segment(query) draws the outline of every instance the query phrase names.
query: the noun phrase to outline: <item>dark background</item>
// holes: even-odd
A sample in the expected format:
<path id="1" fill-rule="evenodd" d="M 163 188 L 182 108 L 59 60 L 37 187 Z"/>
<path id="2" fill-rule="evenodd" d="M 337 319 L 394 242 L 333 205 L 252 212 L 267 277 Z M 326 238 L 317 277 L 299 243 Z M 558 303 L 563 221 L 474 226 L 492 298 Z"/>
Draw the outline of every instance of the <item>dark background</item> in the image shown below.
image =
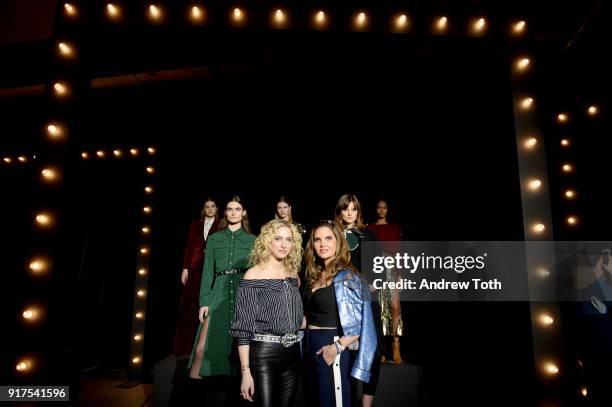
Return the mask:
<path id="1" fill-rule="evenodd" d="M 305 38 L 299 34 L 251 34 L 228 40 L 226 50 L 217 50 L 208 77 L 145 86 L 94 90 L 83 98 L 72 135 L 90 155 L 98 148 L 110 148 L 155 145 L 158 151 L 153 163 L 157 171 L 151 184 L 144 171 L 144 158 L 79 160 L 80 149 L 73 151 L 65 204 L 70 210 L 71 265 L 62 274 L 63 312 L 56 316 L 65 325 L 56 346 L 76 349 L 79 369 L 91 367 L 120 368 L 128 365 L 133 294 L 142 206 L 146 202 L 143 185 L 155 185 L 152 248 L 145 349 L 145 379 L 156 361 L 170 354 L 178 305 L 181 262 L 189 222 L 199 214 L 203 198 L 212 194 L 221 208 L 232 193 L 242 194 L 255 231 L 274 214 L 276 199 L 283 193 L 292 197 L 294 219 L 308 226 L 321 219 L 332 218 L 337 199 L 346 192 L 356 193 L 364 205 L 366 221 L 374 221 L 376 198 L 385 197 L 407 240 L 521 240 L 523 235 L 509 71 L 504 51 L 491 39 L 468 39 L 413 41 L 383 41 L 378 35 L 350 36 L 338 34 Z M 457 390 L 478 384 L 478 394 L 464 394 L 465 400 L 495 399 L 502 392 L 518 403 L 527 398 L 527 393 L 510 392 L 517 387 L 528 388 L 533 370 L 529 308 L 525 303 L 404 304 L 403 351 L 408 362 L 424 366 L 427 399 L 441 403 Z M 19 233 L 16 221 L 10 233 Z"/>
<path id="2" fill-rule="evenodd" d="M 292 196 L 294 219 L 306 225 L 331 216 L 339 195 L 355 192 L 364 204 L 367 221 L 373 220 L 375 200 L 382 195 L 389 200 L 407 240 L 522 240 L 523 235 L 508 59 L 511 52 L 499 37 L 474 38 L 416 35 L 407 39 L 372 33 L 360 34 L 253 31 L 226 33 L 177 29 L 170 38 L 165 30 L 140 27 L 136 34 L 120 26 L 97 36 L 93 29 L 80 39 L 87 43 L 81 80 L 96 77 L 205 66 L 205 74 L 191 79 L 109 88 L 98 86 L 81 97 L 73 117 L 71 158 L 60 204 L 68 209 L 68 226 L 56 244 L 71 248 L 51 283 L 56 310 L 50 320 L 53 330 L 20 330 L 7 337 L 8 348 L 25 351 L 45 336 L 45 346 L 58 355 L 59 364 L 68 353 L 76 371 L 91 366 L 120 368 L 128 366 L 134 279 L 144 198 L 142 187 L 150 182 L 144 173 L 145 159 L 79 161 L 80 151 L 153 145 L 157 146 L 151 268 L 144 361 L 145 381 L 155 362 L 170 353 L 179 295 L 181 260 L 189 222 L 198 215 L 203 198 L 212 194 L 221 206 L 231 194 L 242 193 L 255 230 L 272 216 L 277 198 L 283 193 Z M 534 379 L 530 317 L 528 304 L 416 304 L 404 304 L 403 353 L 408 362 L 425 366 L 426 398 L 434 404 L 507 400 L 507 404 L 525 404 Z M 542 99 L 543 135 L 547 140 L 551 189 L 558 192 L 567 181 L 558 176 L 558 162 L 574 158 L 579 169 L 572 182 L 579 187 L 580 203 L 570 207 L 551 194 L 557 238 L 605 239 L 608 235 L 606 187 L 610 173 L 605 168 L 609 147 L 603 117 L 594 121 L 572 114 L 571 126 L 562 131 L 552 120 L 560 109 L 580 113 L 589 102 L 607 100 L 594 97 L 604 66 L 592 38 L 605 37 L 601 11 L 590 26 L 559 55 L 545 47 L 532 49 L 538 54 L 534 90 Z M 2 268 L 21 272 L 10 274 L 3 288 L 3 320 L 12 321 L 23 300 L 15 291 L 39 298 L 38 291 L 21 271 L 35 234 L 28 226 L 37 194 L 33 187 L 37 166 L 2 168 Z M 1 142 L 7 154 L 36 150 L 40 125 L 52 109 L 40 95 L 0 99 L 5 135 Z M 587 211 L 579 236 L 560 225 L 568 210 Z M 563 135 L 574 136 L 576 149 L 567 154 L 555 148 Z M 537 32 L 538 44 L 551 45 L 545 33 Z M 29 82 L 20 75 L 15 85 Z"/>

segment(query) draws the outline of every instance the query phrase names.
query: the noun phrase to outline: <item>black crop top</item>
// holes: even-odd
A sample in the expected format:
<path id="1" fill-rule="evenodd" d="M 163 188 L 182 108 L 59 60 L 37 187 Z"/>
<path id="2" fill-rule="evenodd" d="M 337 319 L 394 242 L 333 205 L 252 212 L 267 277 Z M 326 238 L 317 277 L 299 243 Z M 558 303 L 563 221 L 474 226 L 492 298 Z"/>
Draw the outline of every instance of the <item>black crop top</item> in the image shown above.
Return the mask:
<path id="1" fill-rule="evenodd" d="M 313 293 L 310 288 L 306 288 L 304 295 L 304 311 L 308 325 L 312 325 L 320 327 L 333 328 L 339 328 L 341 327 L 336 299 L 334 284 L 332 283 L 327 286 L 318 289 Z"/>

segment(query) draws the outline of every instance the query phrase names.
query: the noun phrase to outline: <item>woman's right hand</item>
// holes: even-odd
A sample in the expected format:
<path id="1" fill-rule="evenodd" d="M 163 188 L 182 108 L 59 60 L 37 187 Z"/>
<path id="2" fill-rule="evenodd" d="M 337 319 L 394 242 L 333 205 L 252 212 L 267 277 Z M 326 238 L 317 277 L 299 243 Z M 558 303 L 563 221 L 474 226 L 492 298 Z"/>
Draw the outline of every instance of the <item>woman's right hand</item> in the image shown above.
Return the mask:
<path id="1" fill-rule="evenodd" d="M 183 285 L 185 285 L 188 279 L 188 269 L 183 269 L 181 276 L 181 281 Z"/>
<path id="2" fill-rule="evenodd" d="M 254 388 L 254 381 L 250 372 L 251 371 L 247 369 L 243 371 L 240 390 L 241 396 L 246 400 L 253 402 Z"/>
<path id="3" fill-rule="evenodd" d="M 199 313 L 199 319 L 201 323 L 204 323 L 204 319 L 209 316 L 208 315 L 209 311 L 209 307 L 208 306 L 204 306 L 200 308 Z"/>

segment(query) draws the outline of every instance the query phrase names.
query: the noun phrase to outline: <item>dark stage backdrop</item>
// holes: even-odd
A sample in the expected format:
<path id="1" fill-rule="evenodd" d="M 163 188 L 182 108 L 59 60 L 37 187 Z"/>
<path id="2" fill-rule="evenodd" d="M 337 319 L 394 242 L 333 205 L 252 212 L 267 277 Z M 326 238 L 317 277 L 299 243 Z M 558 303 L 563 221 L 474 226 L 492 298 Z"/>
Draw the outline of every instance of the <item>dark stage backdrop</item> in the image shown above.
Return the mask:
<path id="1" fill-rule="evenodd" d="M 366 220 L 373 220 L 375 199 L 382 196 L 390 201 L 393 217 L 401 223 L 406 240 L 523 240 L 520 195 L 510 85 L 505 51 L 488 39 L 422 40 L 395 44 L 372 35 L 358 39 L 341 36 L 304 38 L 288 35 L 238 39 L 213 52 L 214 58 L 204 61 L 211 68 L 209 77 L 153 85 L 95 90 L 83 101 L 74 133 L 84 149 L 151 144 L 157 146 L 152 251 L 145 350 L 145 373 L 151 372 L 153 363 L 170 354 L 179 296 L 182 253 L 190 220 L 198 216 L 203 198 L 212 194 L 222 206 L 231 194 L 242 193 L 255 230 L 273 216 L 276 200 L 282 193 L 292 196 L 294 219 L 307 225 L 332 217 L 337 197 L 348 192 L 356 193 L 366 208 Z M 71 284 L 80 294 L 70 296 L 64 306 L 93 312 L 71 314 L 89 320 L 86 329 L 72 331 L 80 346 L 82 366 L 102 363 L 112 368 L 127 366 L 140 215 L 145 177 L 142 163 L 107 159 L 102 162 L 74 163 L 70 198 L 75 204 L 73 230 L 75 277 Z M 407 303 L 403 305 L 405 332 L 403 351 L 407 360 L 425 367 L 426 398 L 433 403 L 506 399 L 518 405 L 527 400 L 533 371 L 529 306 L 521 303 Z"/>

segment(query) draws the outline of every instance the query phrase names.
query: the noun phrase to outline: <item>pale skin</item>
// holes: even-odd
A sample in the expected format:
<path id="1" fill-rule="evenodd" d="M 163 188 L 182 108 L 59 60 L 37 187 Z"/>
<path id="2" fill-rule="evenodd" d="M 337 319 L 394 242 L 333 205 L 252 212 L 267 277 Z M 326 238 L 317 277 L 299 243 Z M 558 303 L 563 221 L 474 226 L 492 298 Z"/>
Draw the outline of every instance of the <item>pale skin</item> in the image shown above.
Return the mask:
<path id="1" fill-rule="evenodd" d="M 355 207 L 354 202 L 350 202 L 347 207 L 341 211 L 341 215 L 343 224 L 344 224 L 345 228 L 349 229 L 354 227 L 358 217 L 359 211 Z"/>
<path id="2" fill-rule="evenodd" d="M 294 238 L 291 229 L 284 226 L 278 228 L 276 231 L 269 248 L 270 253 L 265 260 L 248 270 L 243 278 L 247 279 L 284 279 L 289 276 L 285 268 L 284 261 L 294 247 Z M 249 357 L 250 345 L 240 345 L 238 349 L 241 366 L 242 377 L 241 381 L 240 392 L 241 396 L 245 399 L 252 402 L 255 391 L 254 382 L 249 366 Z M 303 325 L 306 323 L 304 319 Z"/>
<path id="3" fill-rule="evenodd" d="M 336 238 L 331 229 L 327 227 L 320 227 L 315 231 L 313 239 L 313 247 L 316 254 L 319 258 L 323 260 L 326 266 L 332 263 L 337 255 L 338 243 Z M 338 354 L 335 344 L 333 343 L 320 348 L 316 354 L 322 354 L 325 361 L 328 365 L 332 364 Z M 319 289 L 332 284 L 330 272 L 324 271 L 321 276 L 321 279 L 309 288 L 314 292 Z M 343 336 L 338 340 L 342 346 L 347 347 L 359 338 L 359 336 Z M 308 325 L 308 329 L 326 329 L 326 328 L 313 325 Z"/>
<path id="4" fill-rule="evenodd" d="M 203 324 L 198 339 L 191 368 L 188 376 L 195 379 L 201 379 L 199 372 L 201 367 L 205 346 L 209 317 L 209 306 L 202 306 L 199 311 L 199 321 Z M 225 217 L 227 221 L 229 230 L 233 232 L 241 228 L 242 217 L 247 213 L 239 202 L 232 201 L 227 204 L 225 211 Z"/>
<path id="5" fill-rule="evenodd" d="M 291 222 L 291 206 L 285 202 L 278 202 L 277 205 L 277 214 L 279 218 L 280 219 L 285 220 L 289 222 Z"/>
<path id="6" fill-rule="evenodd" d="M 206 201 L 204 207 L 204 211 L 205 219 L 207 220 L 214 219 L 217 213 L 217 207 L 214 201 Z M 181 276 L 181 281 L 184 286 L 188 280 L 188 269 L 183 269 Z"/>

